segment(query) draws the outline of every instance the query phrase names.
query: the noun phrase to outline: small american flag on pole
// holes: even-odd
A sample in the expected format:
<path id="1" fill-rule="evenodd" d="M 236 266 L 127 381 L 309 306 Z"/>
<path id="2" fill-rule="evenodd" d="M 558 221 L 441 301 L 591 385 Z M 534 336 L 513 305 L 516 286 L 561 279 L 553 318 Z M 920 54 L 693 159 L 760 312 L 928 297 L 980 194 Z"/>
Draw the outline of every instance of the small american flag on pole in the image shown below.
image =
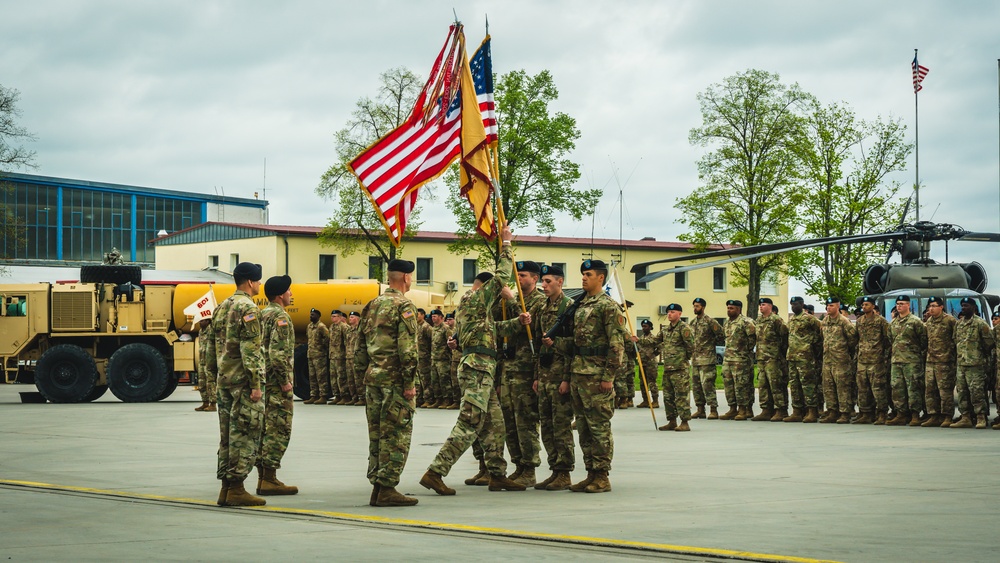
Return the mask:
<path id="1" fill-rule="evenodd" d="M 912 63 L 912 75 L 914 92 L 916 93 L 922 90 L 922 82 L 928 73 L 929 69 L 919 64 L 915 53 Z"/>

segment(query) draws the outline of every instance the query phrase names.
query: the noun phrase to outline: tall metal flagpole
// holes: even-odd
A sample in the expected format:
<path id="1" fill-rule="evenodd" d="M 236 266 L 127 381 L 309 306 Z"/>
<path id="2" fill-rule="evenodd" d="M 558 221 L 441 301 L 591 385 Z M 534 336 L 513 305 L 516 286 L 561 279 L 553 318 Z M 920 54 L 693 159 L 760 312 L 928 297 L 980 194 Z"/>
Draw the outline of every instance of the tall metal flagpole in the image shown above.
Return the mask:
<path id="1" fill-rule="evenodd" d="M 920 207 L 919 190 L 920 186 L 919 165 L 919 124 L 918 101 L 918 83 L 914 82 L 915 117 L 915 182 L 914 187 L 916 211 L 916 221 L 920 222 Z M 914 63 L 913 73 L 919 72 L 917 58 L 917 49 L 914 49 Z"/>

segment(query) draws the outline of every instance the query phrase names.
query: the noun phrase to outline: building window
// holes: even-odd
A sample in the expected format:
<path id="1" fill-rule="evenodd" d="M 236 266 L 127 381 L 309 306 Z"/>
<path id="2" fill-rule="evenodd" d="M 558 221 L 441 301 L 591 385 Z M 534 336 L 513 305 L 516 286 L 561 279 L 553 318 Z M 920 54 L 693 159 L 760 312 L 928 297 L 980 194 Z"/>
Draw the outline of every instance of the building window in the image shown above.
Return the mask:
<path id="1" fill-rule="evenodd" d="M 219 265 L 219 255 L 210 255 L 208 258 L 208 267 L 211 268 L 218 269 Z"/>
<path id="2" fill-rule="evenodd" d="M 713 268 L 713 287 L 714 291 L 721 292 L 726 291 L 726 268 L 722 267 Z"/>
<path id="3" fill-rule="evenodd" d="M 417 285 L 430 285 L 432 277 L 432 258 L 416 258 L 416 281 Z"/>
<path id="4" fill-rule="evenodd" d="M 368 263 L 368 278 L 381 281 L 383 278 L 382 272 L 383 274 L 382 260 L 380 256 L 369 256 Z"/>
<path id="5" fill-rule="evenodd" d="M 230 256 L 230 272 L 235 271 L 236 267 L 240 262 L 239 253 L 231 253 Z"/>
<path id="6" fill-rule="evenodd" d="M 776 296 L 778 293 L 777 272 L 773 271 L 764 274 L 761 279 L 760 288 L 760 295 Z"/>
<path id="7" fill-rule="evenodd" d="M 472 285 L 478 272 L 477 260 L 473 259 L 463 259 L 463 285 Z"/>
<path id="8" fill-rule="evenodd" d="M 640 282 L 639 280 L 647 274 L 647 267 L 643 267 L 635 270 L 635 286 L 634 286 L 636 290 L 644 290 L 648 289 L 646 282 Z"/>
<path id="9" fill-rule="evenodd" d="M 336 255 L 327 255 L 321 254 L 319 257 L 319 280 L 323 281 L 335 278 Z"/>
<path id="10" fill-rule="evenodd" d="M 674 287 L 675 291 L 688 291 L 688 272 L 681 272 L 674 274 Z"/>

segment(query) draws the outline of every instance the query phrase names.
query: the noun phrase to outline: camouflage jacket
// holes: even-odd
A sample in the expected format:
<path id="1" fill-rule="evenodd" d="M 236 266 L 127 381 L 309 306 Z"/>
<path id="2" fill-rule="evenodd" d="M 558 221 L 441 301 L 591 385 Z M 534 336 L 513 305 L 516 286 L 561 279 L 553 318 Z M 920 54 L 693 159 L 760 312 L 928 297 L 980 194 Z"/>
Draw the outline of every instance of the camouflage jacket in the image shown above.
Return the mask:
<path id="1" fill-rule="evenodd" d="M 573 348 L 573 339 L 569 337 L 558 337 L 553 337 L 553 347 L 543 345 L 539 348 L 538 365 L 535 378 L 542 382 L 560 382 L 568 379 L 569 369 Z M 554 301 L 546 298 L 538 315 L 539 330 L 544 332 L 545 328 L 554 326 L 560 314 L 572 305 L 572 299 L 561 293 Z"/>
<path id="2" fill-rule="evenodd" d="M 786 356 L 787 360 L 794 361 L 805 361 L 810 362 L 821 359 L 823 351 L 823 335 L 822 324 L 815 316 L 802 312 L 791 317 L 788 322 L 788 350 Z"/>
<path id="3" fill-rule="evenodd" d="M 857 319 L 856 326 L 859 340 L 858 349 L 858 362 L 864 364 L 874 364 L 887 363 L 891 352 L 891 331 L 889 322 L 879 315 L 874 313 L 870 315 L 863 315 Z"/>
<path id="4" fill-rule="evenodd" d="M 426 320 L 418 325 L 418 335 L 417 339 L 418 347 L 418 359 L 422 366 L 430 363 L 431 359 L 433 328 L 430 322 Z"/>
<path id="5" fill-rule="evenodd" d="M 660 344 L 660 356 L 665 370 L 674 370 L 683 369 L 689 366 L 689 361 L 692 355 L 693 347 L 693 333 L 688 324 L 682 321 L 671 324 L 661 325 L 657 338 Z"/>
<path id="6" fill-rule="evenodd" d="M 659 342 L 656 335 L 652 331 L 647 335 L 640 333 L 636 342 L 643 364 L 656 364 L 659 353 Z"/>
<path id="7" fill-rule="evenodd" d="M 892 346 L 891 363 L 923 363 L 927 346 L 927 333 L 922 321 L 911 313 L 903 317 L 899 317 L 893 320 L 890 325 L 892 337 Z"/>
<path id="8" fill-rule="evenodd" d="M 360 334 L 360 323 L 356 326 L 352 326 L 349 324 L 345 324 L 345 328 L 344 332 L 345 338 L 345 350 L 347 358 L 353 358 L 357 350 L 357 345 Z"/>
<path id="9" fill-rule="evenodd" d="M 829 314 L 822 320 L 823 340 L 823 363 L 832 365 L 843 364 L 852 365 L 855 360 L 858 342 L 858 334 L 854 325 L 842 314 L 835 317 Z"/>
<path id="10" fill-rule="evenodd" d="M 624 327 L 625 321 L 619 306 L 606 294 L 602 292 L 596 295 L 584 297 L 580 302 L 574 315 L 574 355 L 571 365 L 571 373 L 599 377 L 602 382 L 614 381 L 615 375 L 621 370 L 624 360 Z"/>
<path id="11" fill-rule="evenodd" d="M 927 342 L 926 363 L 955 363 L 955 339 L 954 332 L 957 321 L 955 317 L 943 311 L 938 317 L 929 315 L 924 324 L 927 335 Z"/>
<path id="12" fill-rule="evenodd" d="M 689 324 L 692 331 L 693 342 L 692 359 L 692 364 L 696 366 L 709 365 L 715 365 L 717 360 L 716 346 L 718 342 L 724 340 L 725 334 L 722 326 L 713 318 L 704 313 L 701 317 L 695 316 Z"/>
<path id="13" fill-rule="evenodd" d="M 279 387 L 294 382 L 293 364 L 295 343 L 294 327 L 289 315 L 281 305 L 271 301 L 261 312 L 262 338 L 266 362 L 266 384 Z"/>
<path id="14" fill-rule="evenodd" d="M 506 303 L 507 313 L 507 320 L 498 322 L 497 327 L 498 336 L 508 338 L 508 347 L 514 346 L 515 357 L 504 362 L 504 371 L 511 372 L 531 373 L 534 369 L 535 361 L 528 339 L 526 327 L 520 323 L 518 317 L 521 313 L 520 302 L 519 298 L 515 294 L 515 299 Z M 547 297 L 537 288 L 529 293 L 524 294 L 525 305 L 526 309 L 532 316 L 532 321 L 530 325 L 534 348 L 537 352 L 540 346 L 541 326 L 538 319 L 540 312 L 544 307 Z"/>
<path id="15" fill-rule="evenodd" d="M 311 322 L 307 325 L 307 356 L 312 359 L 324 359 L 328 358 L 329 339 L 329 331 L 325 324 L 321 321 Z"/>
<path id="16" fill-rule="evenodd" d="M 365 373 L 364 384 L 379 387 L 400 387 L 404 390 L 415 388 L 417 377 L 417 345 L 416 341 L 417 325 L 415 306 L 398 290 L 390 288 L 364 306 L 359 326 L 361 332 L 354 357 L 355 374 Z"/>
<path id="17" fill-rule="evenodd" d="M 449 361 L 451 356 L 451 351 L 447 345 L 448 338 L 451 334 L 446 324 L 443 321 L 441 324 L 433 327 L 431 341 L 431 361 L 435 362 L 444 361 Z"/>
<path id="18" fill-rule="evenodd" d="M 775 360 L 784 360 L 787 354 L 788 342 L 788 328 L 778 314 L 773 314 L 766 316 L 762 315 L 756 320 L 757 348 L 756 357 L 758 361 Z"/>
<path id="19" fill-rule="evenodd" d="M 996 344 L 993 331 L 985 321 L 976 314 L 970 319 L 963 318 L 957 321 L 954 333 L 954 339 L 956 343 L 956 352 L 958 365 L 967 366 L 987 365 Z"/>
<path id="20" fill-rule="evenodd" d="M 342 321 L 329 327 L 329 360 L 342 360 L 346 357 L 345 342 L 345 330 L 346 324 Z"/>
<path id="21" fill-rule="evenodd" d="M 458 345 L 462 350 L 464 363 L 475 369 L 492 373 L 496 366 L 497 352 L 497 340 L 494 311 L 503 287 L 507 285 L 512 277 L 513 255 L 510 245 L 504 245 L 500 254 L 499 261 L 494 277 L 482 285 L 478 290 L 467 292 L 460 302 L 456 315 L 456 323 L 458 327 Z"/>
<path id="22" fill-rule="evenodd" d="M 756 344 L 756 330 L 754 322 L 741 314 L 734 319 L 727 319 L 723 326 L 725 337 L 726 348 L 724 356 L 724 362 L 733 363 L 747 363 L 751 362 Z"/>
<path id="23" fill-rule="evenodd" d="M 207 359 L 208 357 L 209 343 L 213 341 L 215 337 L 211 322 L 208 325 L 200 329 L 198 336 L 198 349 L 199 353 L 198 364 L 198 373 L 203 376 L 207 374 L 208 364 Z"/>
<path id="24" fill-rule="evenodd" d="M 209 370 L 217 374 L 217 386 L 221 389 L 226 389 L 247 386 L 253 390 L 261 390 L 265 375 L 265 363 L 261 338 L 260 310 L 245 291 L 237 290 L 234 295 L 223 301 L 214 311 L 212 323 L 215 338 L 209 341 L 206 356 Z"/>

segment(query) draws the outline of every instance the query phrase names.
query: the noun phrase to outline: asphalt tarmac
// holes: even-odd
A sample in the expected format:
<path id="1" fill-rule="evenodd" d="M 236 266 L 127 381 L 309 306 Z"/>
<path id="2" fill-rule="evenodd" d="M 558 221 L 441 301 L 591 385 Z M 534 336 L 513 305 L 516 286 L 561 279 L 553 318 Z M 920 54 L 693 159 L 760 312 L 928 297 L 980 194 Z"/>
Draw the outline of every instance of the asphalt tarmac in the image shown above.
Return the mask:
<path id="1" fill-rule="evenodd" d="M 266 508 L 215 507 L 219 484 L 216 480 L 217 415 L 192 411 L 200 402 L 191 387 L 181 387 L 165 401 L 149 404 L 121 404 L 109 394 L 95 403 L 76 405 L 21 404 L 19 394 L 34 386 L 2 385 L 0 389 L 0 558 L 14 561 L 203 560 L 227 561 L 340 560 L 564 560 L 609 561 L 651 557 L 679 560 L 840 561 L 995 561 L 1000 547 L 995 525 L 1000 512 L 1000 474 L 996 467 L 1000 431 L 695 420 L 689 433 L 657 432 L 648 410 L 618 410 L 612 422 L 616 446 L 610 494 L 534 491 L 493 493 L 461 483 L 478 469 L 470 451 L 444 481 L 459 491 L 455 497 L 440 497 L 416 483 L 455 423 L 456 411 L 418 410 L 411 452 L 399 489 L 421 500 L 411 508 L 375 508 L 368 505 L 370 486 L 366 479 L 367 435 L 363 407 L 296 405 L 292 440 L 278 477 L 300 488 L 298 496 L 269 497 Z M 585 475 L 579 450 L 575 481 Z M 664 423 L 662 407 L 656 414 L 659 425 Z M 543 461 L 540 478 L 549 475 Z"/>

